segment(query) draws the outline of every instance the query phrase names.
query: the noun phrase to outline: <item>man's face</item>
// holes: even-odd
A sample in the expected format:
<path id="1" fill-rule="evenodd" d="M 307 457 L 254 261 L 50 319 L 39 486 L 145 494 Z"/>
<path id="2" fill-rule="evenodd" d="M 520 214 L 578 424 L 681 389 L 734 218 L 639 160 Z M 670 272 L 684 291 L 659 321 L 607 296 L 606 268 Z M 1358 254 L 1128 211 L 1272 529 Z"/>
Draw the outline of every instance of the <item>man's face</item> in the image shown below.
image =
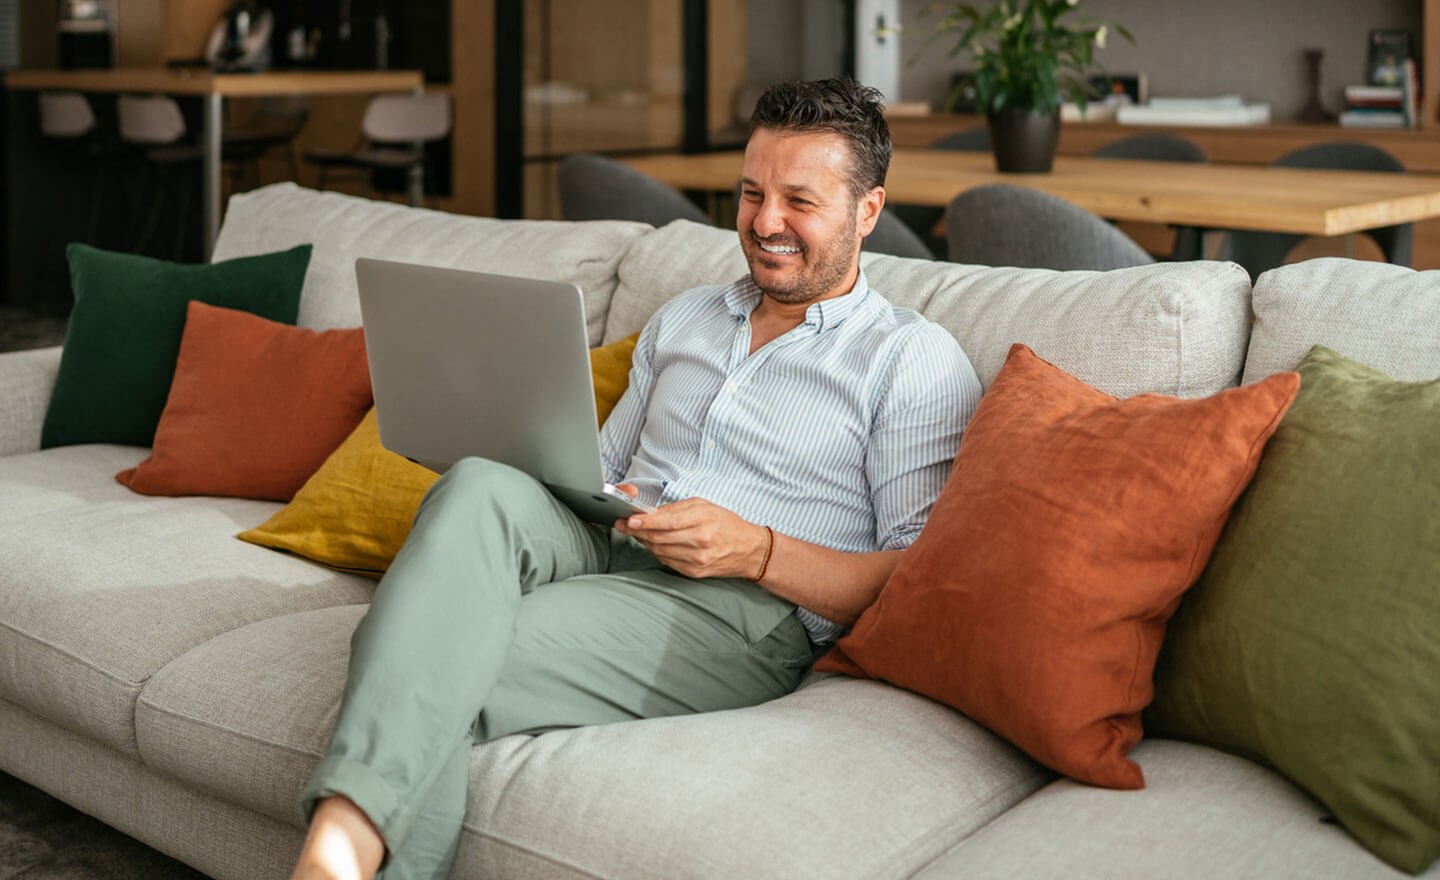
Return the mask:
<path id="1" fill-rule="evenodd" d="M 873 228 L 884 200 L 884 190 L 878 187 L 856 200 L 851 189 L 851 157 L 848 144 L 839 134 L 778 132 L 761 128 L 753 132 L 745 152 L 737 225 L 743 251 L 756 284 L 774 300 L 789 304 L 799 304 L 845 294 L 855 283 L 861 241 Z"/>

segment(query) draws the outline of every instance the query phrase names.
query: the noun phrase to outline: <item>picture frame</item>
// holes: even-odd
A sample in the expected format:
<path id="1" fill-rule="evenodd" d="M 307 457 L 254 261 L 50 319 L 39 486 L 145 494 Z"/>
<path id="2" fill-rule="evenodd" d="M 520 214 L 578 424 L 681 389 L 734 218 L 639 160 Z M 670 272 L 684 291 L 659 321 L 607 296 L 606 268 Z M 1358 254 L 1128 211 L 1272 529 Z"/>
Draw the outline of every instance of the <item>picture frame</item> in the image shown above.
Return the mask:
<path id="1" fill-rule="evenodd" d="M 1405 30 L 1375 29 L 1369 32 L 1366 71 L 1366 83 L 1370 85 L 1387 86 L 1398 86 L 1402 84 L 1405 61 L 1413 57 L 1411 33 Z"/>

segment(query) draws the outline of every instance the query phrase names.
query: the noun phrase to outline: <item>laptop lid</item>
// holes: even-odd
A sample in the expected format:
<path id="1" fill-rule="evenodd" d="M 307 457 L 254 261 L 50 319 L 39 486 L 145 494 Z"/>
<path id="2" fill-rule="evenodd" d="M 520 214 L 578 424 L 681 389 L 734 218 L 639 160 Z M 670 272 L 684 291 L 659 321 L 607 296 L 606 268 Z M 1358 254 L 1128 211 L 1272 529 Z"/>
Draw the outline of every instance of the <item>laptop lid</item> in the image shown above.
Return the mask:
<path id="1" fill-rule="evenodd" d="M 624 503 L 605 493 L 582 293 L 578 285 L 365 258 L 358 258 L 355 267 L 380 438 L 386 448 L 441 473 L 466 456 L 482 456 L 529 473 L 585 519 L 607 524 L 632 512 Z"/>

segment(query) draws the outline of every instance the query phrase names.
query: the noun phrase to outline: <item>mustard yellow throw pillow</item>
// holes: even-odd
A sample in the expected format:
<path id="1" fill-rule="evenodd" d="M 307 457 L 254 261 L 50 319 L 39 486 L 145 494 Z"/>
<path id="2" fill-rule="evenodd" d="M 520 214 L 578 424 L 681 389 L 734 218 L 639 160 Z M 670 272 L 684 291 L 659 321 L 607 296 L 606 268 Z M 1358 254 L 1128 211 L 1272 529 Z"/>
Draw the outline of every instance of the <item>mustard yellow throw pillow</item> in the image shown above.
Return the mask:
<path id="1" fill-rule="evenodd" d="M 376 577 L 383 574 L 407 537 L 419 502 L 439 475 L 382 447 L 373 408 L 354 430 L 305 483 L 290 502 L 262 525 L 238 534 L 240 540 L 306 557 L 334 568 Z M 627 387 L 631 360 L 638 333 L 590 352 L 598 418 L 603 423 Z"/>

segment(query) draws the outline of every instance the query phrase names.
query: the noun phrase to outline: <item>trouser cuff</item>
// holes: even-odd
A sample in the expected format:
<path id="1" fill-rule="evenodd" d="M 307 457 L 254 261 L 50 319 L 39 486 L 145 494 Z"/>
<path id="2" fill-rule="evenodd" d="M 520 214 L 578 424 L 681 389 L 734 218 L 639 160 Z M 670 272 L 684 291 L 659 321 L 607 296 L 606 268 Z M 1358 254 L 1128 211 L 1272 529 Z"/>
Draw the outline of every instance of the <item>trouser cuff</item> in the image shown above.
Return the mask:
<path id="1" fill-rule="evenodd" d="M 348 758 L 330 756 L 321 760 L 302 793 L 301 800 L 307 824 L 311 821 L 318 801 L 327 796 L 343 795 L 361 809 L 380 832 L 385 843 L 388 854 L 398 849 L 409 830 L 400 818 L 399 804 L 390 785 L 370 767 Z"/>

